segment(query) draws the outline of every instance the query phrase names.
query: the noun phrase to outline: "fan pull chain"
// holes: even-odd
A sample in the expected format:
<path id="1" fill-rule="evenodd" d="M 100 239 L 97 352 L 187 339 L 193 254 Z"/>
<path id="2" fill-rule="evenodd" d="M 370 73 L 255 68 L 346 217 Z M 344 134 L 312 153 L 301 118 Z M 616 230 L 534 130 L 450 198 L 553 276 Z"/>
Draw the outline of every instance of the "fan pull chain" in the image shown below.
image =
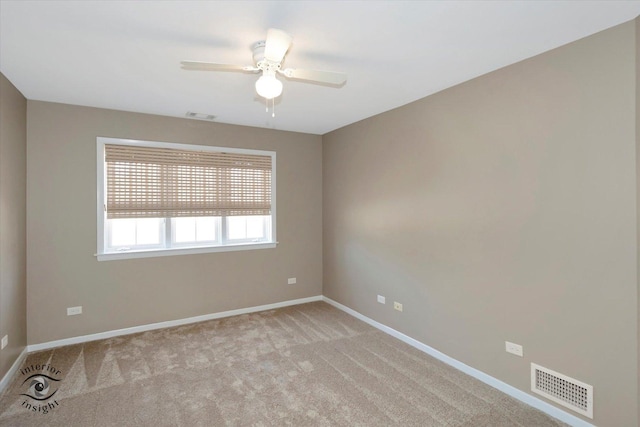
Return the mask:
<path id="1" fill-rule="evenodd" d="M 272 117 L 275 117 L 275 98 L 272 98 Z M 268 114 L 269 110 L 268 103 L 269 99 L 265 99 L 265 110 Z"/>

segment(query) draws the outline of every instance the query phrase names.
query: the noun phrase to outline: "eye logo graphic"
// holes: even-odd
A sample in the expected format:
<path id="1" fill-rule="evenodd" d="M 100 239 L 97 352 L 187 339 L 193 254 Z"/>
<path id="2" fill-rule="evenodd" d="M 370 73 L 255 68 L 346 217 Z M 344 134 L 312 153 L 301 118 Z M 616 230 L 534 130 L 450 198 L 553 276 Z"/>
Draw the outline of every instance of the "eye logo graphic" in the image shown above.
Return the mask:
<path id="1" fill-rule="evenodd" d="M 51 386 L 49 381 L 61 381 L 59 380 L 43 374 L 35 374 L 30 376 L 24 380 L 23 385 L 29 381 L 30 381 L 29 386 L 27 393 L 20 394 L 39 401 L 47 400 L 53 396 L 58 390 L 50 392 Z"/>
<path id="2" fill-rule="evenodd" d="M 52 376 L 60 376 L 61 371 L 48 364 L 35 364 L 24 368 L 20 370 L 21 374 L 25 377 L 22 383 L 22 393 L 19 394 L 26 397 L 21 404 L 25 409 L 36 413 L 47 414 L 54 409 L 59 406 L 59 402 L 51 398 L 58 392 L 58 383 L 62 380 Z"/>

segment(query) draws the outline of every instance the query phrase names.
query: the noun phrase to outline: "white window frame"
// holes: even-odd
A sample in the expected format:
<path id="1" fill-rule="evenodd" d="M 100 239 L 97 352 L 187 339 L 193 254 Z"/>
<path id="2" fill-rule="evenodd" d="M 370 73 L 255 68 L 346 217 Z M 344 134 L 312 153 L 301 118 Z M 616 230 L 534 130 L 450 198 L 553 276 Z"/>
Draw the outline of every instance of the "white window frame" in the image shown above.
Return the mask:
<path id="1" fill-rule="evenodd" d="M 274 248 L 277 246 L 276 227 L 276 152 L 269 151 L 174 143 L 102 137 L 97 137 L 97 251 L 96 256 L 98 261 L 166 256 L 262 249 Z M 249 239 L 237 241 L 228 241 L 224 232 L 226 226 L 225 217 L 221 217 L 221 235 L 220 242 L 213 246 L 195 245 L 179 245 L 168 248 L 164 247 L 144 248 L 125 251 L 121 250 L 108 252 L 106 246 L 109 231 L 107 225 L 106 196 L 105 144 L 116 145 L 135 145 L 139 146 L 185 150 L 210 151 L 221 151 L 232 153 L 272 156 L 271 219 L 270 223 L 271 235 L 271 240 L 266 242 L 256 242 Z M 164 236 L 165 240 L 173 240 L 172 236 L 165 231 Z"/>

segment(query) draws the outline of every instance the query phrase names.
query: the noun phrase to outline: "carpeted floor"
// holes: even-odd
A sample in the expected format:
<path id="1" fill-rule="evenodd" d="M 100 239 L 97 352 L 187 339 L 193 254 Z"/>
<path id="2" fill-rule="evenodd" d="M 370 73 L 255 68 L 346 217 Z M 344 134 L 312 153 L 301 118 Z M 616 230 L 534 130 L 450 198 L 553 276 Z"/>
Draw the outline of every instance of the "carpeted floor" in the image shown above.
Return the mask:
<path id="1" fill-rule="evenodd" d="M 30 354 L 0 400 L 0 426 L 273 426 L 491 426 L 560 426 L 564 424 L 545 415 L 322 302 L 319 302 L 63 347 Z"/>

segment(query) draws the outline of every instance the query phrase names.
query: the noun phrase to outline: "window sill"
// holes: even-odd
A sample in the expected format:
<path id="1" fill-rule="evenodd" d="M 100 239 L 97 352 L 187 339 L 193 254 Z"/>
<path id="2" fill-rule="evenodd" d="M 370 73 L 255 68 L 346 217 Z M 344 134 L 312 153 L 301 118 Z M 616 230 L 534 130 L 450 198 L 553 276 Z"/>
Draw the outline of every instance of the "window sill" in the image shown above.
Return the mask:
<path id="1" fill-rule="evenodd" d="M 208 253 L 251 250 L 275 248 L 278 242 L 270 242 L 268 243 L 255 243 L 239 244 L 209 247 L 183 248 L 159 249 L 132 251 L 95 254 L 98 261 L 106 261 L 128 259 L 158 257 L 167 256 L 184 255 Z"/>

